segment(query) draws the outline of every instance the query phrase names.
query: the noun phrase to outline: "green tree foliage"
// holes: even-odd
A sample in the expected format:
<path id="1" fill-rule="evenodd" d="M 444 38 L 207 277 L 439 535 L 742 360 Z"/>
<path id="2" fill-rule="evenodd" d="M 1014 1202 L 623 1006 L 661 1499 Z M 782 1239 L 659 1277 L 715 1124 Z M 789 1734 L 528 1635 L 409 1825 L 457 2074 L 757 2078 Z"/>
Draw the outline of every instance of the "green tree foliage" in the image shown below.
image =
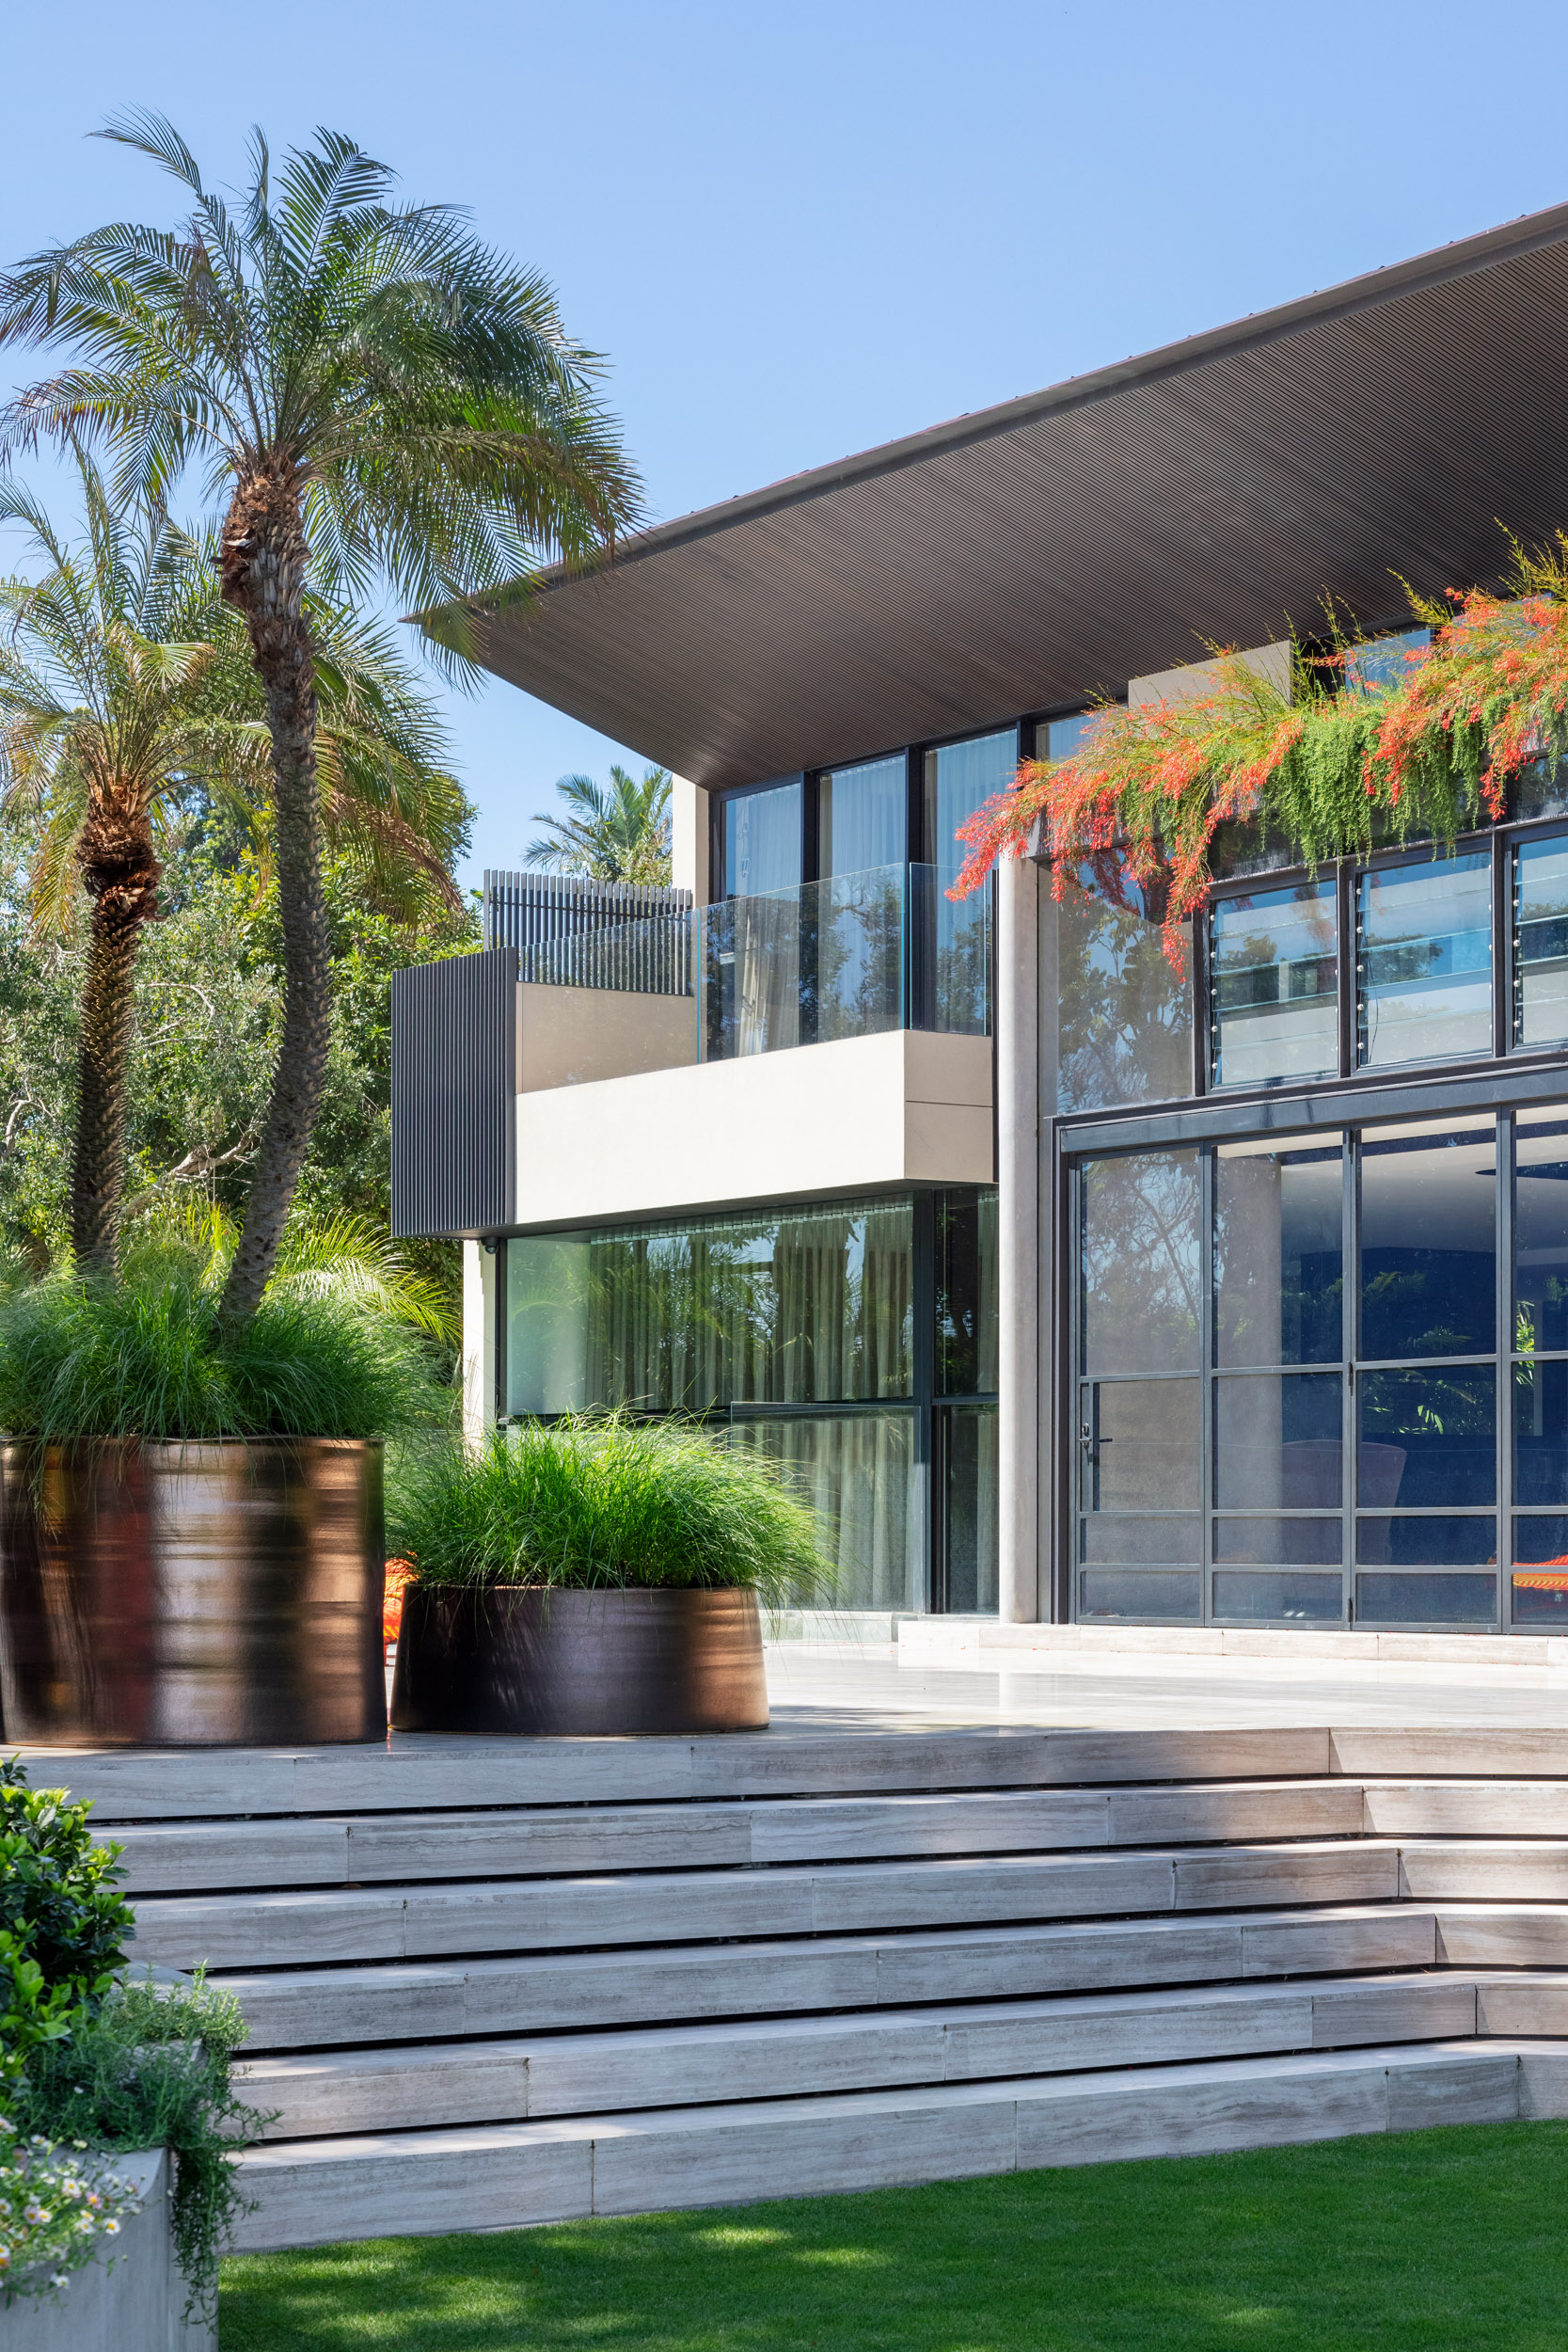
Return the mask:
<path id="1" fill-rule="evenodd" d="M 171 1216 L 213 1211 L 231 1224 L 242 1211 L 281 1018 L 281 939 L 275 883 L 255 853 L 199 804 L 164 857 L 160 920 L 147 927 L 135 974 L 136 1025 L 130 1062 L 125 1249 L 130 1258 L 143 1248 L 143 1229 Z M 443 1241 L 401 1245 L 393 1263 L 385 1245 L 388 1212 L 391 974 L 400 967 L 477 948 L 480 926 L 472 905 L 403 923 L 367 904 L 362 869 L 349 857 L 328 866 L 325 891 L 335 986 L 323 1108 L 278 1264 L 279 1278 L 294 1280 L 334 1255 L 341 1272 L 352 1253 L 364 1279 L 376 1264 L 401 1286 L 398 1311 L 428 1329 L 454 1327 L 459 1290 L 457 1245 Z M 64 936 L 42 930 L 30 918 L 36 829 L 16 818 L 0 825 L 0 1270 L 40 1272 L 58 1262 L 70 1237 L 69 1187 L 76 1028 L 86 922 L 79 900 Z"/>
<path id="2" fill-rule="evenodd" d="M 163 118 L 136 111 L 110 124 L 106 135 L 146 154 L 177 182 L 187 215 L 174 230 L 121 221 L 28 258 L 0 280 L 0 343 L 68 345 L 71 362 L 19 395 L 0 421 L 0 442 L 30 448 L 43 436 L 109 447 L 118 495 L 161 503 L 192 464 L 227 502 L 219 537 L 221 596 L 242 615 L 267 707 L 283 940 L 284 1017 L 225 1300 L 236 1314 L 255 1311 L 271 1273 L 327 1080 L 331 973 L 317 767 L 321 652 L 307 603 L 310 588 L 360 600 L 378 588 L 427 615 L 427 628 L 453 663 L 470 661 L 481 633 L 480 607 L 531 596 L 546 560 L 595 561 L 637 512 L 637 487 L 596 392 L 597 360 L 566 334 L 552 289 L 483 244 L 453 207 L 394 201 L 394 175 L 344 136 L 325 131 L 274 166 L 261 133 L 252 133 L 247 185 L 232 205 L 206 184 L 189 146 Z"/>
<path id="3" fill-rule="evenodd" d="M 608 788 L 580 773 L 560 777 L 556 788 L 566 807 L 564 816 L 535 812 L 533 820 L 546 829 L 529 845 L 526 854 L 531 866 L 612 882 L 667 885 L 671 879 L 671 805 L 673 779 L 664 768 L 648 767 L 640 782 L 620 765 L 611 765 Z"/>

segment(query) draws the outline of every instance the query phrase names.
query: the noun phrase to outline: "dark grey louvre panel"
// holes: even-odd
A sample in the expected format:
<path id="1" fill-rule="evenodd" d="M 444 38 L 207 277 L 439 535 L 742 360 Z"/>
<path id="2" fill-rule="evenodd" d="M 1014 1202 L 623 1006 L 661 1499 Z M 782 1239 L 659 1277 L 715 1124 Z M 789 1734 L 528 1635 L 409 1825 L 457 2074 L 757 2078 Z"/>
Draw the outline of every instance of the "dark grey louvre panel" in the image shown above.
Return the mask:
<path id="1" fill-rule="evenodd" d="M 663 886 L 630 884 L 544 871 L 484 869 L 482 925 L 486 947 L 511 944 L 521 949 L 541 948 L 588 933 L 599 933 L 620 925 L 643 925 L 653 919 L 678 917 L 692 907 L 690 891 Z"/>
<path id="2" fill-rule="evenodd" d="M 393 973 L 391 992 L 391 1233 L 398 1237 L 483 1233 L 501 1230 L 514 1214 L 517 948 L 507 946 Z"/>

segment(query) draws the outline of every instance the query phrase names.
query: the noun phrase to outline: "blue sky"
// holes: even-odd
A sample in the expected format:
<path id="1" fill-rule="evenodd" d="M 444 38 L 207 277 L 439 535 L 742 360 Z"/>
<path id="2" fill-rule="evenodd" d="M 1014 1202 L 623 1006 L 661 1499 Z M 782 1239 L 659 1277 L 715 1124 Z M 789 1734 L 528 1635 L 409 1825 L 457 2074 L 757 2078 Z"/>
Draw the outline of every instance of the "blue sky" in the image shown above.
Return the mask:
<path id="1" fill-rule="evenodd" d="M 1568 80 L 1568 11 L 1559 0 L 1496 0 L 1486 10 L 1444 0 L 1320 0 L 1309 9 L 1162 0 L 1044 7 L 1017 0 L 285 0 L 258 8 L 79 3 L 70 10 L 7 11 L 7 116 L 0 142 L 0 247 L 8 257 L 115 215 L 169 219 L 175 190 L 137 158 L 83 136 L 116 106 L 152 103 L 173 118 L 215 180 L 239 173 L 246 125 L 261 120 L 277 149 L 325 121 L 399 167 L 410 197 L 466 202 L 486 234 L 555 279 L 570 328 L 610 358 L 610 389 L 657 514 L 664 517 L 1254 310 L 1568 197 L 1551 106 Z M 622 749 L 501 683 L 451 707 L 459 766 L 480 810 L 470 866 L 515 864 L 562 771 L 603 771 Z"/>

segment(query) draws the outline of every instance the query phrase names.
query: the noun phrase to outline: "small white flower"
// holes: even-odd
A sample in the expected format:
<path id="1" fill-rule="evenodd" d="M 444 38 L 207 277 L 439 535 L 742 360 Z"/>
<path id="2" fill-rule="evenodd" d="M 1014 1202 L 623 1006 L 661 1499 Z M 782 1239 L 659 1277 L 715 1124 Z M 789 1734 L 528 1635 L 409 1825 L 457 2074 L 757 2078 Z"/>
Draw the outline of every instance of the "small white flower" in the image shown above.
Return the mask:
<path id="1" fill-rule="evenodd" d="M 119 2225 L 117 2220 L 110 2218 L 103 2225 L 103 2234 L 111 2236 L 119 2233 Z"/>

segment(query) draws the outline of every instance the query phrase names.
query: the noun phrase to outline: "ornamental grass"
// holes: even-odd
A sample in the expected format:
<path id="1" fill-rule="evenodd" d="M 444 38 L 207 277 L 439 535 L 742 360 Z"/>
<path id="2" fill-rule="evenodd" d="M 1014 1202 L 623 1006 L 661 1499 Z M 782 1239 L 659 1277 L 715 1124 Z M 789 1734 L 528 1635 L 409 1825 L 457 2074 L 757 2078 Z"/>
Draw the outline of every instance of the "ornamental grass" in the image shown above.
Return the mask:
<path id="1" fill-rule="evenodd" d="M 1078 752 L 1058 762 L 1022 761 L 1013 783 L 958 831 L 970 852 L 949 897 L 972 894 L 1001 857 L 1037 850 L 1052 861 L 1055 896 L 1079 887 L 1128 905 L 1133 886 L 1164 917 L 1165 953 L 1180 968 L 1185 951 L 1180 928 L 1203 903 L 1212 880 L 1211 854 L 1220 828 L 1238 824 L 1290 844 L 1292 861 L 1307 865 L 1423 837 L 1447 846 L 1460 831 L 1503 818 L 1510 783 L 1532 767 L 1554 771 L 1568 748 L 1568 533 L 1548 548 L 1532 553 L 1513 542 L 1511 596 L 1449 590 L 1441 604 L 1410 594 L 1415 620 L 1432 629 L 1431 644 L 1405 654 L 1402 674 L 1376 691 L 1355 682 L 1353 642 L 1314 656 L 1293 646 L 1289 695 L 1232 649 L 1217 649 L 1207 691 L 1134 707 L 1104 702 Z"/>
<path id="2" fill-rule="evenodd" d="M 142 1282 L 52 1276 L 0 1299 L 0 1431 L 50 1443 L 109 1438 L 200 1441 L 306 1438 L 380 1438 L 404 1428 L 429 1405 L 430 1370 L 418 1342 L 406 1329 L 334 1295 L 271 1293 L 245 1320 L 224 1316 L 216 1289 L 178 1272 Z"/>
<path id="3" fill-rule="evenodd" d="M 619 1415 L 588 1415 L 501 1431 L 478 1454 L 445 1446 L 427 1453 L 398 1485 L 390 1532 L 417 1583 L 427 1585 L 752 1588 L 768 1607 L 781 1605 L 820 1590 L 828 1572 L 812 1512 L 787 1491 L 776 1465 L 735 1450 L 691 1424 L 639 1423 Z"/>

